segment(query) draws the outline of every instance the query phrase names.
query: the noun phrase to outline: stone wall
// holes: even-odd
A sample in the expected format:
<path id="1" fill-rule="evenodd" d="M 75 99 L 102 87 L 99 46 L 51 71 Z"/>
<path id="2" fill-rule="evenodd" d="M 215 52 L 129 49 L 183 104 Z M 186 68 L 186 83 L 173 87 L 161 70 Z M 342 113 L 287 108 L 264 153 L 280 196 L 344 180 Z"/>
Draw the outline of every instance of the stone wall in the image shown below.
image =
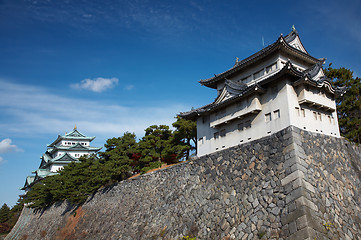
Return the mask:
<path id="1" fill-rule="evenodd" d="M 268 137 L 208 155 L 164 169 L 121 182 L 113 186 L 102 189 L 95 194 L 81 207 L 75 208 L 64 202 L 43 211 L 35 211 L 25 208 L 17 224 L 6 239 L 181 239 L 185 236 L 195 236 L 200 239 L 358 239 L 361 235 L 361 171 L 360 149 L 344 140 L 303 131 L 293 127 L 289 127 Z"/>

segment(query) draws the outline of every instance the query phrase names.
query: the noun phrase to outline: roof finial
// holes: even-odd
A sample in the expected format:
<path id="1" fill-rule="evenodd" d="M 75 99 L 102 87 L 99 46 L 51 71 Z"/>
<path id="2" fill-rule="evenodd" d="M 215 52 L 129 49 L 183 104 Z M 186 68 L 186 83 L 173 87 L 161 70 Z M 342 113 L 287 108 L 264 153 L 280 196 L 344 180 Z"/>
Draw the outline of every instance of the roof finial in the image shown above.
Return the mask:
<path id="1" fill-rule="evenodd" d="M 236 63 L 240 62 L 239 61 L 239 58 L 237 56 L 236 58 Z"/>
<path id="2" fill-rule="evenodd" d="M 292 26 L 292 30 L 293 32 L 296 31 L 294 24 Z"/>
<path id="3" fill-rule="evenodd" d="M 75 123 L 74 130 L 77 130 L 77 127 Z"/>

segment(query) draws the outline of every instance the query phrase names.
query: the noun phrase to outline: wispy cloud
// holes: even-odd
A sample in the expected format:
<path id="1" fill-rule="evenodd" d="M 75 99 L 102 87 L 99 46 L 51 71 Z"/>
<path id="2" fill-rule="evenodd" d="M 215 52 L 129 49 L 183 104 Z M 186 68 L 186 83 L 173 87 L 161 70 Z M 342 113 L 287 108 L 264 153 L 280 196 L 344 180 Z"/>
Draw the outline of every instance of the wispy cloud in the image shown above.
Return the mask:
<path id="1" fill-rule="evenodd" d="M 124 89 L 128 91 L 132 90 L 133 88 L 134 90 L 134 85 L 127 85 L 127 87 L 126 85 Z"/>
<path id="2" fill-rule="evenodd" d="M 15 145 L 11 144 L 12 142 L 12 140 L 8 138 L 1 140 L 0 143 L 0 153 L 3 153 L 16 151 L 20 151 L 20 149 Z"/>
<path id="3" fill-rule="evenodd" d="M 4 161 L 4 160 L 0 155 L 0 163 L 1 165 Z"/>
<path id="4" fill-rule="evenodd" d="M 47 89 L 27 85 L 10 83 L 0 80 L 0 110 L 2 113 L 0 117 L 0 129 L 2 129 L 1 135 L 10 136 L 30 136 L 41 134 L 58 134 L 70 130 L 76 123 L 80 130 L 89 133 L 94 134 L 98 137 L 103 136 L 107 138 L 115 136 L 119 136 L 126 131 L 134 132 L 139 136 L 144 135 L 144 129 L 152 124 L 166 124 L 170 125 L 174 120 L 174 116 L 179 112 L 188 108 L 179 104 L 166 103 L 162 103 L 156 106 L 145 106 L 144 104 L 132 106 L 124 106 L 117 104 L 111 104 L 97 100 L 90 100 L 73 97 L 70 98 L 52 93 Z"/>
<path id="5" fill-rule="evenodd" d="M 98 77 L 100 78 L 92 79 L 85 79 L 83 80 L 79 83 L 69 85 L 74 89 L 83 89 L 99 93 L 104 91 L 108 89 L 114 88 L 118 83 L 119 82 L 118 78 L 106 78 Z"/>

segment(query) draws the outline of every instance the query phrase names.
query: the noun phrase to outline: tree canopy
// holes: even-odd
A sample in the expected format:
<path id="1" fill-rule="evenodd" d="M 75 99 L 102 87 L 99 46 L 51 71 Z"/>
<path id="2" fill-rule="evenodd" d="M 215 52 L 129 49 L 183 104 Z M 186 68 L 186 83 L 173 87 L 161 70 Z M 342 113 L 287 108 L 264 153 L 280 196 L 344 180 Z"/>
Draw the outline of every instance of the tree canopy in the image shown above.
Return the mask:
<path id="1" fill-rule="evenodd" d="M 346 86 L 346 93 L 342 96 L 336 98 L 337 112 L 341 135 L 354 142 L 360 143 L 361 139 L 361 79 L 353 76 L 353 72 L 349 69 L 343 67 L 339 68 L 332 68 L 330 63 L 328 68 L 324 70 L 326 76 L 332 80 L 334 85 L 338 87 L 342 86 Z"/>
<path id="2" fill-rule="evenodd" d="M 0 209 L 0 223 L 6 222 L 9 219 L 10 215 L 10 208 L 6 205 L 8 204 L 3 204 L 3 205 Z"/>
<path id="3" fill-rule="evenodd" d="M 172 130 L 166 125 L 152 125 L 145 129 L 145 136 L 138 141 L 134 133 L 125 132 L 123 136 L 115 138 L 108 139 L 105 144 L 105 152 L 99 152 L 98 156 L 94 155 L 90 156 L 83 156 L 79 158 L 80 163 L 72 163 L 66 166 L 56 175 L 49 176 L 36 183 L 26 195 L 25 201 L 30 207 L 37 208 L 43 208 L 49 206 L 57 201 L 61 201 L 66 199 L 75 204 L 82 204 L 87 198 L 101 187 L 119 181 L 123 180 L 137 173 L 144 173 L 151 169 L 159 167 L 164 164 L 173 164 L 189 157 L 191 151 L 195 149 L 195 145 L 196 139 L 196 124 L 188 120 L 184 120 L 178 117 L 176 122 L 173 125 L 176 130 Z"/>

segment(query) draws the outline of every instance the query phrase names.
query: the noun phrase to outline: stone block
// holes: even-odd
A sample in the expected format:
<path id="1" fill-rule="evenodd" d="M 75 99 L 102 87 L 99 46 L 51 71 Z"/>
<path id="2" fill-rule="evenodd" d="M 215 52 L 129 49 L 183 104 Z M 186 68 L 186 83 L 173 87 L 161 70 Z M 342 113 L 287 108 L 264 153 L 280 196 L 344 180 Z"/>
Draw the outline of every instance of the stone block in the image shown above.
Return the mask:
<path id="1" fill-rule="evenodd" d="M 306 215 L 299 217 L 296 221 L 297 229 L 299 230 L 308 226 L 307 216 Z"/>
<path id="2" fill-rule="evenodd" d="M 293 183 L 293 188 L 295 189 L 299 187 L 303 187 L 309 191 L 315 193 L 315 189 L 314 188 L 310 183 L 305 180 L 301 178 L 296 179 Z"/>
<path id="3" fill-rule="evenodd" d="M 305 197 L 303 196 L 300 197 L 295 200 L 297 207 L 304 206 L 306 206 L 313 210 L 317 212 L 318 210 L 318 209 L 317 205 L 316 205 Z"/>
<path id="4" fill-rule="evenodd" d="M 304 173 L 302 171 L 298 170 L 294 171 L 296 172 L 293 172 L 281 180 L 281 185 L 284 186 L 294 180 L 298 178 L 304 178 Z"/>
<path id="5" fill-rule="evenodd" d="M 285 239 L 290 240 L 298 240 L 313 239 L 317 239 L 316 234 L 316 232 L 311 228 L 309 226 L 298 231 L 293 234 L 292 234 L 287 238 Z"/>

